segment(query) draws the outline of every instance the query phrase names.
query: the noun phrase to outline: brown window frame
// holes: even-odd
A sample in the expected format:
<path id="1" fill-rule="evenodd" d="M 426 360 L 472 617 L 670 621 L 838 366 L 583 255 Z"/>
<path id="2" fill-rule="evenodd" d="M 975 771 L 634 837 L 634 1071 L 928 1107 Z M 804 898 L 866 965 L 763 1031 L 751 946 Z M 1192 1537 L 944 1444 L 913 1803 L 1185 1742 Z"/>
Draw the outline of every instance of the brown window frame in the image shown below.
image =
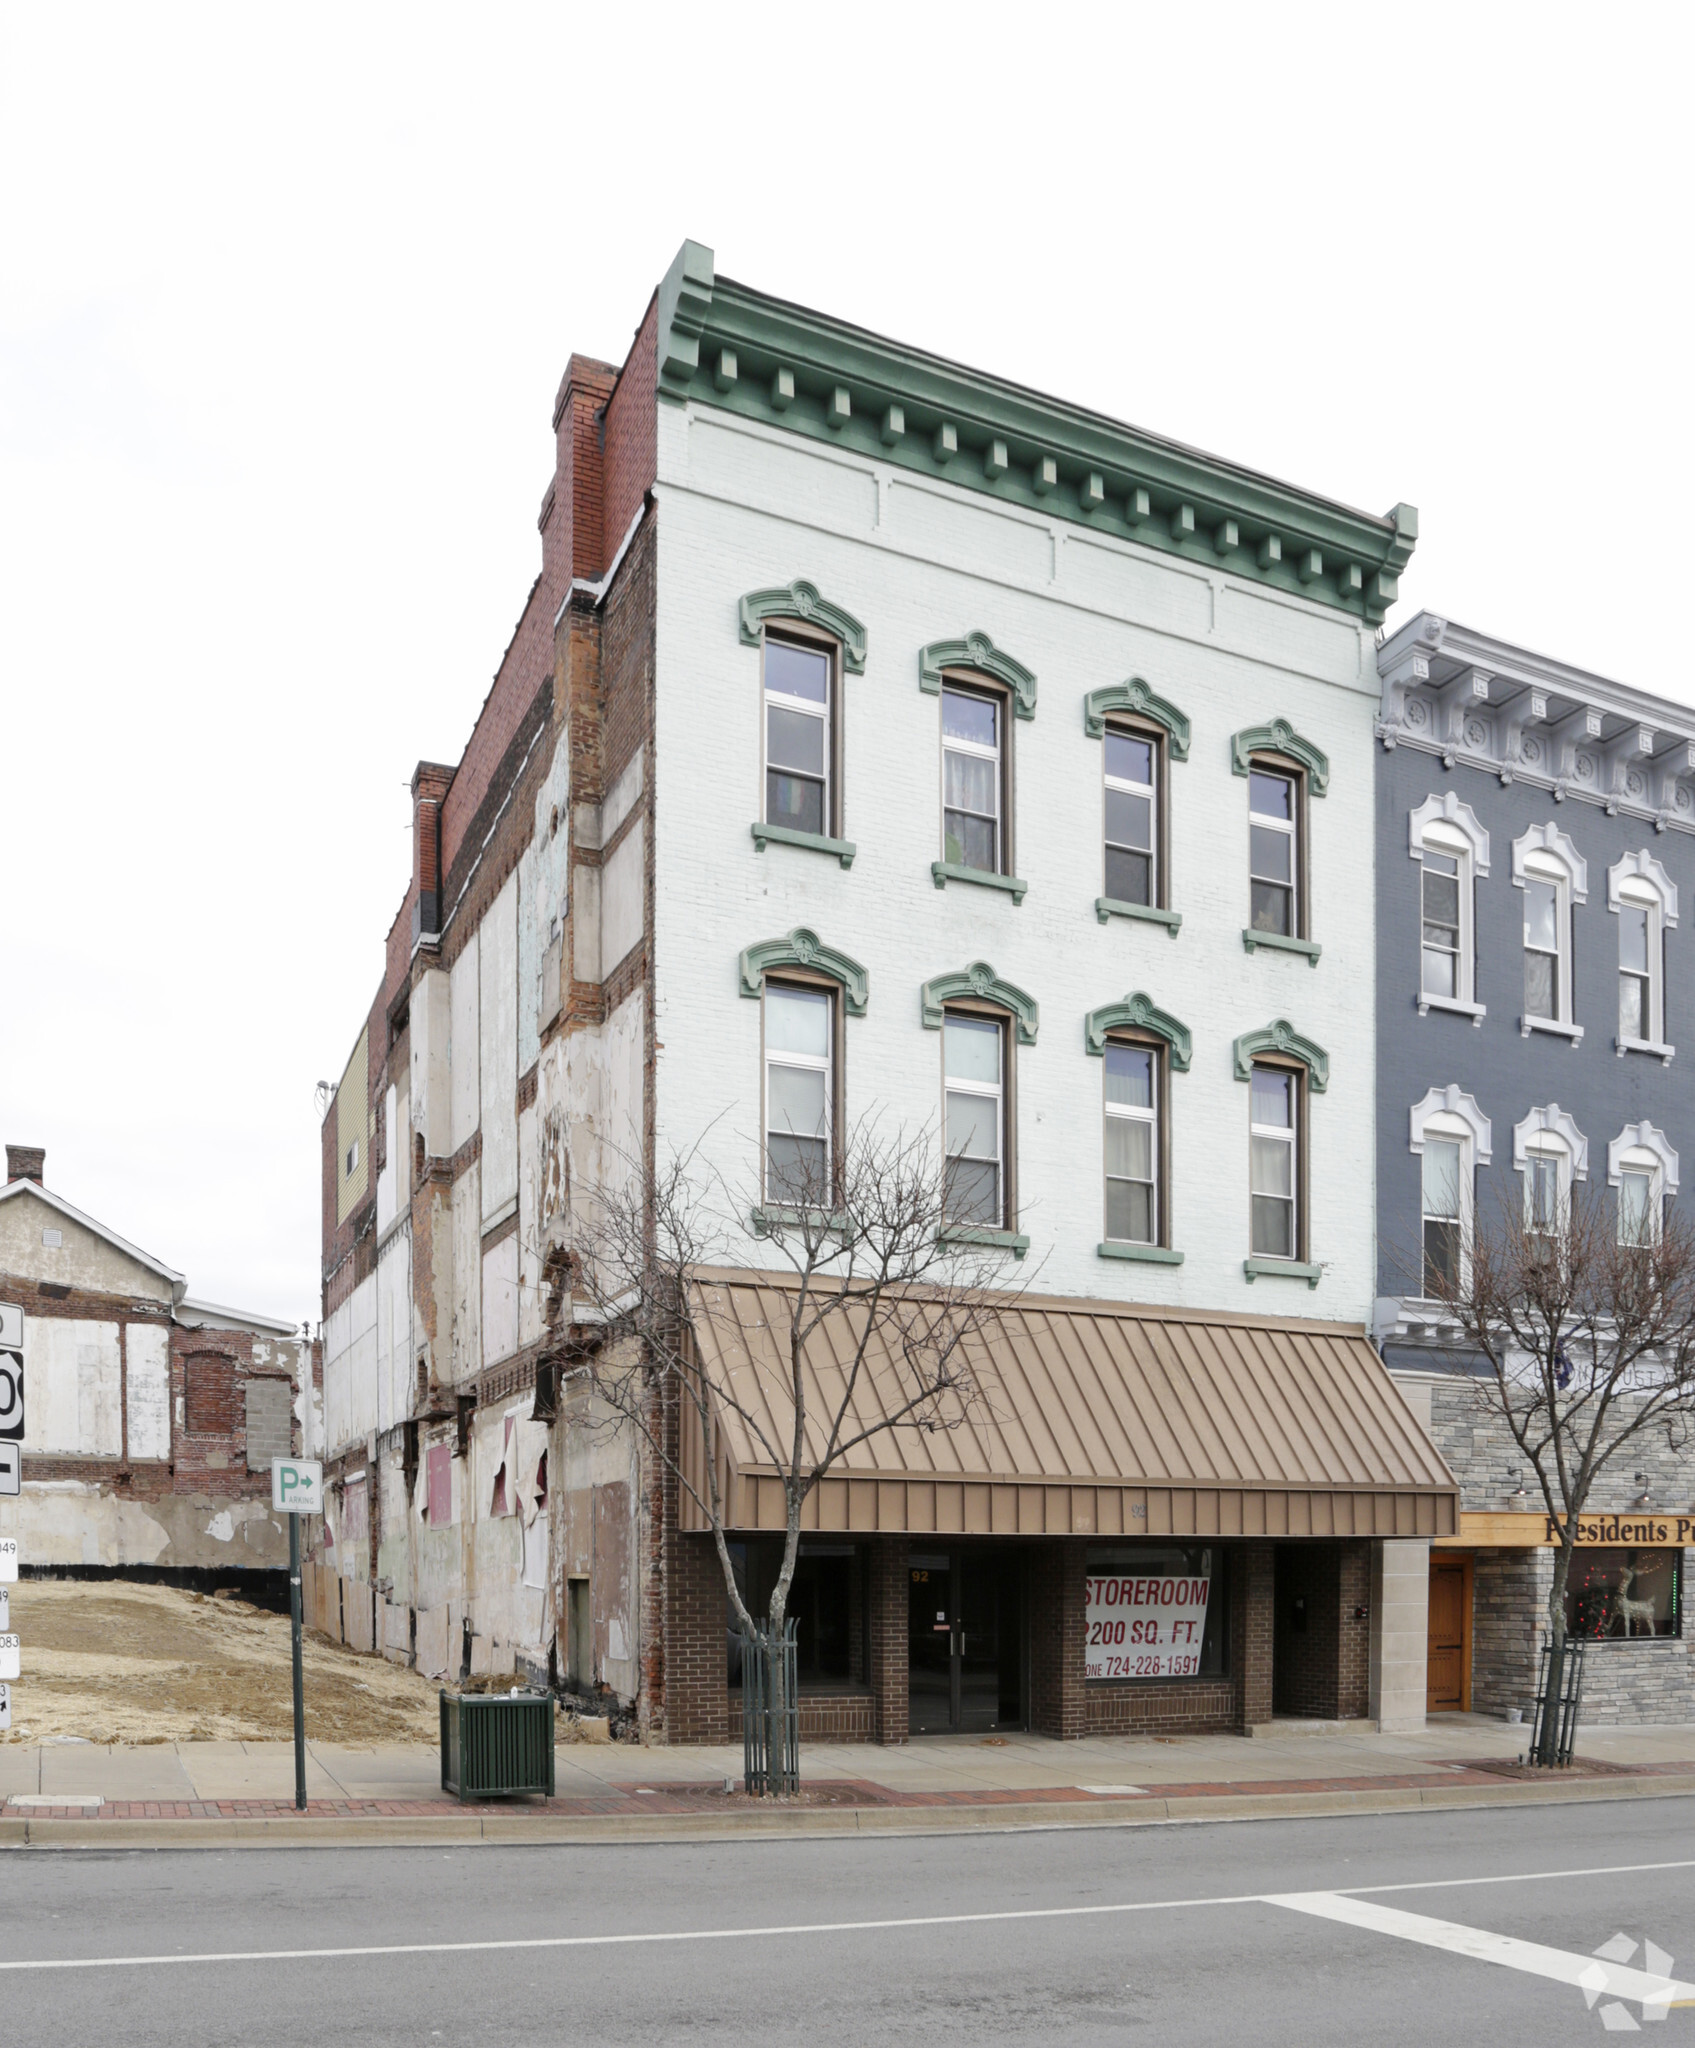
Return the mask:
<path id="1" fill-rule="evenodd" d="M 1310 1264 L 1309 1206 L 1310 1166 L 1309 1110 L 1310 1074 L 1303 1062 L 1271 1053 L 1254 1055 L 1249 1068 L 1291 1073 L 1295 1081 L 1295 1249 L 1288 1265 Z M 1249 1089 L 1250 1122 L 1249 1227 L 1249 1257 L 1275 1258 L 1279 1255 L 1253 1252 L 1252 1230 L 1252 1083 L 1250 1070 Z"/>
<path id="2" fill-rule="evenodd" d="M 947 1153 L 947 1108 L 946 1023 L 949 1016 L 961 1016 L 996 1023 L 1001 1033 L 1001 1196 L 999 1220 L 989 1226 L 943 1215 L 944 1228 L 987 1228 L 1014 1234 L 1018 1227 L 1017 1150 L 1016 1030 L 1013 1014 L 999 1005 L 965 998 L 944 1004 L 940 1051 L 944 1212 Z"/>
<path id="3" fill-rule="evenodd" d="M 785 967 L 762 975 L 760 996 L 759 1091 L 759 1144 L 761 1201 L 771 1209 L 796 1207 L 783 1190 L 773 1190 L 770 1184 L 769 1138 L 767 1089 L 769 1073 L 765 1037 L 766 993 L 771 987 L 797 989 L 824 996 L 829 1004 L 830 1034 L 830 1065 L 827 1110 L 830 1152 L 830 1195 L 832 1203 L 840 1203 L 842 1188 L 842 1150 L 845 1137 L 844 1107 L 845 1007 L 841 985 L 829 977 L 798 968 Z"/>
<path id="4" fill-rule="evenodd" d="M 823 838 L 844 838 L 844 758 L 841 691 L 845 667 L 840 639 L 801 621 L 784 620 L 766 623 L 761 630 L 759 676 L 759 780 L 756 815 L 765 825 L 782 825 L 768 816 L 769 750 L 768 701 L 766 682 L 766 648 L 774 642 L 824 654 L 830 663 L 826 725 L 827 786 Z"/>
<path id="5" fill-rule="evenodd" d="M 1117 901 L 1106 887 L 1106 754 L 1104 734 L 1115 733 L 1151 744 L 1153 751 L 1153 787 L 1155 806 L 1154 844 L 1155 882 L 1151 907 L 1167 911 L 1170 907 L 1170 866 L 1169 795 L 1170 735 L 1164 727 L 1129 713 L 1110 714 L 1104 722 L 1100 786 L 1101 814 L 1102 888 L 1107 901 Z"/>
<path id="6" fill-rule="evenodd" d="M 1273 751 L 1256 751 L 1249 755 L 1249 804 L 1250 840 L 1247 876 L 1249 881 L 1248 930 L 1253 931 L 1251 824 L 1251 773 L 1257 771 L 1276 775 L 1294 783 L 1293 812 L 1293 832 L 1295 872 L 1292 900 L 1297 929 L 1289 936 L 1307 943 L 1311 938 L 1310 880 L 1310 798 L 1309 777 L 1305 766 L 1289 757 Z"/>
<path id="7" fill-rule="evenodd" d="M 940 859 L 947 865 L 947 827 L 945 697 L 951 691 L 992 701 L 999 710 L 999 792 L 1001 811 L 999 836 L 999 865 L 991 870 L 971 870 L 1009 877 L 1017 876 L 1015 837 L 1014 713 L 1012 692 L 1004 684 L 975 670 L 947 669 L 942 672 L 938 698 Z"/>
<path id="8" fill-rule="evenodd" d="M 1170 1147 L 1170 1045 L 1155 1035 L 1126 1028 L 1108 1032 L 1105 1045 L 1120 1045 L 1150 1052 L 1153 1057 L 1155 1129 L 1156 1150 L 1154 1182 L 1156 1206 L 1156 1231 L 1153 1248 L 1172 1249 Z M 1103 1061 L 1101 1108 L 1102 1162 L 1101 1178 L 1103 1242 L 1115 1244 L 1137 1244 L 1140 1240 L 1112 1239 L 1106 1230 L 1105 1122 L 1107 1114 L 1105 1088 L 1106 1075 Z"/>

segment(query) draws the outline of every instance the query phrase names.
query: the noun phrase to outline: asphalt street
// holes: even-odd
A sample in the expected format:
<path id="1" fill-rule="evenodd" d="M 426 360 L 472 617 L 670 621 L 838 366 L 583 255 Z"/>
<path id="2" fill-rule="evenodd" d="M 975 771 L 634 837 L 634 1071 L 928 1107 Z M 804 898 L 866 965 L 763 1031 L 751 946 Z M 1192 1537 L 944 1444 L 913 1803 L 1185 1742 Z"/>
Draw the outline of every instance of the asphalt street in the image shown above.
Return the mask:
<path id="1" fill-rule="evenodd" d="M 1695 1800 L 1672 1798 L 1562 1807 L 1189 1826 L 716 1844 L 194 1851 L 15 1850 L 0 1856 L 0 2010 L 7 2040 L 166 2044 L 506 2044 L 693 2040 L 747 2043 L 982 2042 L 1586 2042 L 1658 2022 L 1665 2047 L 1695 2035 Z"/>

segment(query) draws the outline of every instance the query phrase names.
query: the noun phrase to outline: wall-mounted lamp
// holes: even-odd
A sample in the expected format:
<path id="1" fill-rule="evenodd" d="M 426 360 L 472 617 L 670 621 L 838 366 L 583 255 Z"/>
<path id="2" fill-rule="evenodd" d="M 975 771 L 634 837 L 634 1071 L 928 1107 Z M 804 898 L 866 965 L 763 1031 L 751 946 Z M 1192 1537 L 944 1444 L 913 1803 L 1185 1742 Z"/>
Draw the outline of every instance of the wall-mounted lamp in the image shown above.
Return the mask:
<path id="1" fill-rule="evenodd" d="M 1650 1509 L 1653 1504 L 1648 1474 L 1638 1471 L 1634 1476 L 1635 1481 L 1641 1486 L 1641 1490 L 1633 1505 L 1640 1509 Z"/>

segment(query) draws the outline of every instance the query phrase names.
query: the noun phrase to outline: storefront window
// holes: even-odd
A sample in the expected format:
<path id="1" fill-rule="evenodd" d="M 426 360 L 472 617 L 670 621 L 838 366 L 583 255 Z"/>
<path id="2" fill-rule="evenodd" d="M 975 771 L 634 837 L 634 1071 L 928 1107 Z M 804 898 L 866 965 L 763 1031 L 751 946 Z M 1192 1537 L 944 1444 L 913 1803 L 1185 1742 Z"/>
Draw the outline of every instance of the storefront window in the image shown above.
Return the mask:
<path id="1" fill-rule="evenodd" d="M 1579 1548 L 1574 1554 L 1566 1591 L 1566 1623 L 1569 1633 L 1590 1638 L 1644 1640 L 1681 1635 L 1681 1550 L 1669 1549 Z"/>
<path id="2" fill-rule="evenodd" d="M 1091 1681 L 1221 1678 L 1227 1676 L 1228 1574 L 1224 1553 L 1218 1547 L 1128 1545 L 1090 1546 L 1086 1556 L 1085 1676 Z"/>
<path id="3" fill-rule="evenodd" d="M 804 1687 L 841 1688 L 863 1684 L 869 1671 L 866 1583 L 868 1553 L 863 1545 L 803 1539 L 786 1602 L 786 1614 L 796 1622 L 798 1682 Z M 739 1590 L 751 1614 L 763 1623 L 782 1560 L 781 1538 L 757 1538 L 729 1544 Z M 741 1684 L 741 1650 L 738 1624 L 727 1600 L 727 1678 L 732 1689 Z"/>

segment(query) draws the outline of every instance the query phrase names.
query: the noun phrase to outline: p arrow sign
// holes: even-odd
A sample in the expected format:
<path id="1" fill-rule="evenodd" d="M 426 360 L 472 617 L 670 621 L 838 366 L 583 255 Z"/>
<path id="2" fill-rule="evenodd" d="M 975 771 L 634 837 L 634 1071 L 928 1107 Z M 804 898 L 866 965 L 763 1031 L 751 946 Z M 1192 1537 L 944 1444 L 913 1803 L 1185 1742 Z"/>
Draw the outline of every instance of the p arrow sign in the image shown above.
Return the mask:
<path id="1" fill-rule="evenodd" d="M 274 1459 L 272 1463 L 273 1510 L 280 1513 L 305 1514 L 321 1514 L 323 1498 L 321 1461 Z"/>

